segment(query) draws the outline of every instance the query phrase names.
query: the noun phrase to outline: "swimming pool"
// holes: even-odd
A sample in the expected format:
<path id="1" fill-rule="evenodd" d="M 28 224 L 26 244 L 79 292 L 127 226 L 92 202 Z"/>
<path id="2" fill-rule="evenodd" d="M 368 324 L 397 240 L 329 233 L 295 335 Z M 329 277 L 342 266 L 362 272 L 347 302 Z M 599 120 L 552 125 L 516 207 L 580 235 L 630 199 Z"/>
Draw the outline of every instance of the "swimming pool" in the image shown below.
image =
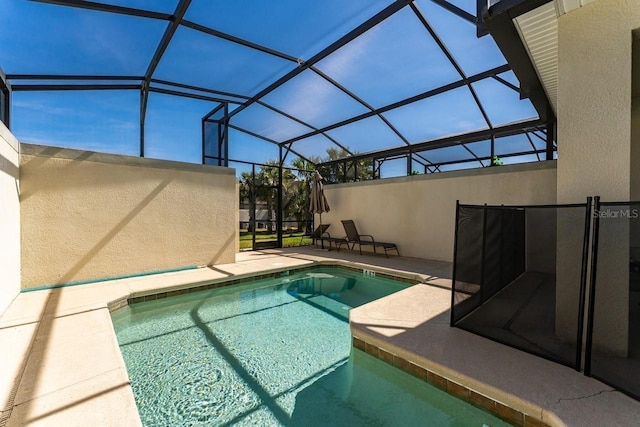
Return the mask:
<path id="1" fill-rule="evenodd" d="M 338 425 L 361 426 L 394 425 L 499 426 L 508 424 L 429 385 L 353 347 L 348 322 L 348 309 L 407 287 L 406 283 L 364 276 L 360 273 L 336 268 L 319 268 L 270 279 L 131 305 L 113 313 L 113 320 L 121 350 L 127 367 L 139 412 L 144 426 L 279 425 Z"/>

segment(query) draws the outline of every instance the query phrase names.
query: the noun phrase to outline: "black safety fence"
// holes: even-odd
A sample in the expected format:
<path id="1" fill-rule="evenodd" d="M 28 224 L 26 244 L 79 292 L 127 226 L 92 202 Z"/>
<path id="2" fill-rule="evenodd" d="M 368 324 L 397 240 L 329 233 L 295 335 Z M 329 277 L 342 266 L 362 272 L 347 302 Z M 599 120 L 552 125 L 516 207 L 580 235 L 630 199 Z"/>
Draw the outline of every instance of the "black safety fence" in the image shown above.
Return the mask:
<path id="1" fill-rule="evenodd" d="M 636 399 L 640 399 L 640 202 L 615 202 L 601 203 L 596 197 L 594 215 L 594 232 L 591 271 L 591 286 L 589 295 L 585 366 L 585 374 L 592 376 L 628 394 Z"/>
<path id="2" fill-rule="evenodd" d="M 531 206 L 497 206 L 457 204 L 456 219 L 451 321 L 452 325 L 521 350 L 579 369 L 581 365 L 584 305 L 587 271 L 588 239 L 591 222 L 591 198 L 584 204 Z"/>

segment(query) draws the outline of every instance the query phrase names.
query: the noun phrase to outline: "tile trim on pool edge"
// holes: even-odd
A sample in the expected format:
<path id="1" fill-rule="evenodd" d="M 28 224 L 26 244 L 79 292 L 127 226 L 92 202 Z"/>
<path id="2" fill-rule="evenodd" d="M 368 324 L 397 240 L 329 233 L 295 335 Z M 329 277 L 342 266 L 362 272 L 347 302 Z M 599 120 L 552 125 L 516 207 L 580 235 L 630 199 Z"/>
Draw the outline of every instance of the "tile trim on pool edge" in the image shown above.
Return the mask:
<path id="1" fill-rule="evenodd" d="M 267 270 L 263 273 L 254 275 L 245 275 L 233 277 L 228 277 L 207 283 L 207 284 L 181 288 L 163 292 L 153 292 L 145 295 L 124 297 L 108 303 L 108 310 L 112 312 L 131 304 L 155 300 L 195 292 L 203 291 L 260 280 L 267 279 L 285 277 L 292 273 L 296 273 L 321 267 L 335 267 L 357 272 L 361 272 L 365 269 L 376 272 L 376 277 L 390 279 L 406 283 L 413 285 L 421 283 L 419 277 L 408 277 L 411 275 L 393 275 L 367 265 L 361 264 L 346 263 L 331 261 L 316 261 L 309 265 L 279 269 Z"/>
<path id="2" fill-rule="evenodd" d="M 548 424 L 537 418 L 519 411 L 491 398 L 450 380 L 383 349 L 367 342 L 362 339 L 352 335 L 352 346 L 393 366 L 398 368 L 423 381 L 462 400 L 486 411 L 505 421 L 517 426 L 532 427 L 550 427 Z"/>

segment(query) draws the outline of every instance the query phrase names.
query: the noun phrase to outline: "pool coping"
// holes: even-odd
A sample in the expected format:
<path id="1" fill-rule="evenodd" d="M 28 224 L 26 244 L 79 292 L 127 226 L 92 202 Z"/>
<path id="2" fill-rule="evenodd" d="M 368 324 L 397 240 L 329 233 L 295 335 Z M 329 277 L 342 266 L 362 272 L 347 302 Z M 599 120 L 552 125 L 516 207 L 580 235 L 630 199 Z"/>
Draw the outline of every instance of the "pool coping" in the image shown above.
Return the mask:
<path id="1" fill-rule="evenodd" d="M 366 337 L 360 338 L 352 334 L 352 342 L 354 347 L 423 381 L 463 401 L 481 409 L 513 425 L 529 427 L 552 427 L 538 417 L 524 412 L 500 401 L 459 383 L 402 357 L 392 350 L 388 351 L 366 341 Z"/>
<path id="2" fill-rule="evenodd" d="M 184 285 L 177 285 L 175 289 L 165 290 L 158 292 L 153 290 L 138 292 L 106 303 L 110 313 L 128 305 L 196 292 L 221 288 L 250 282 L 259 280 L 284 277 L 292 273 L 296 273 L 321 267 L 336 267 L 355 272 L 373 271 L 376 277 L 391 279 L 414 285 L 418 283 L 422 283 L 419 275 L 403 274 L 389 274 L 388 270 L 373 268 L 371 266 L 363 264 L 363 267 L 355 267 L 353 263 L 346 263 L 338 261 L 313 261 L 313 264 L 296 267 L 278 268 L 271 270 L 262 274 L 253 275 L 250 273 L 242 275 L 234 276 L 234 278 L 224 278 Z"/>

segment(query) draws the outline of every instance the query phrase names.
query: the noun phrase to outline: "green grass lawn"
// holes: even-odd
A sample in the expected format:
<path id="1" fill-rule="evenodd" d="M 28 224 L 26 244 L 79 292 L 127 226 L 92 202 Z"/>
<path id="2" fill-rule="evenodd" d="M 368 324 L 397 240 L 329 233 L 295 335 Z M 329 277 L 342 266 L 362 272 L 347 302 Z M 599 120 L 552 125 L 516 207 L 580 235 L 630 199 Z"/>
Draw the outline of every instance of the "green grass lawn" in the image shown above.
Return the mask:
<path id="1" fill-rule="evenodd" d="M 308 237 L 304 237 L 301 242 L 301 237 L 305 233 L 294 231 L 288 231 L 283 233 L 283 247 L 299 246 L 312 244 L 312 239 Z M 252 249 L 252 233 L 245 230 L 240 230 L 240 250 Z M 256 233 L 256 241 L 276 240 L 276 233 L 268 233 L 266 229 L 258 229 Z"/>

